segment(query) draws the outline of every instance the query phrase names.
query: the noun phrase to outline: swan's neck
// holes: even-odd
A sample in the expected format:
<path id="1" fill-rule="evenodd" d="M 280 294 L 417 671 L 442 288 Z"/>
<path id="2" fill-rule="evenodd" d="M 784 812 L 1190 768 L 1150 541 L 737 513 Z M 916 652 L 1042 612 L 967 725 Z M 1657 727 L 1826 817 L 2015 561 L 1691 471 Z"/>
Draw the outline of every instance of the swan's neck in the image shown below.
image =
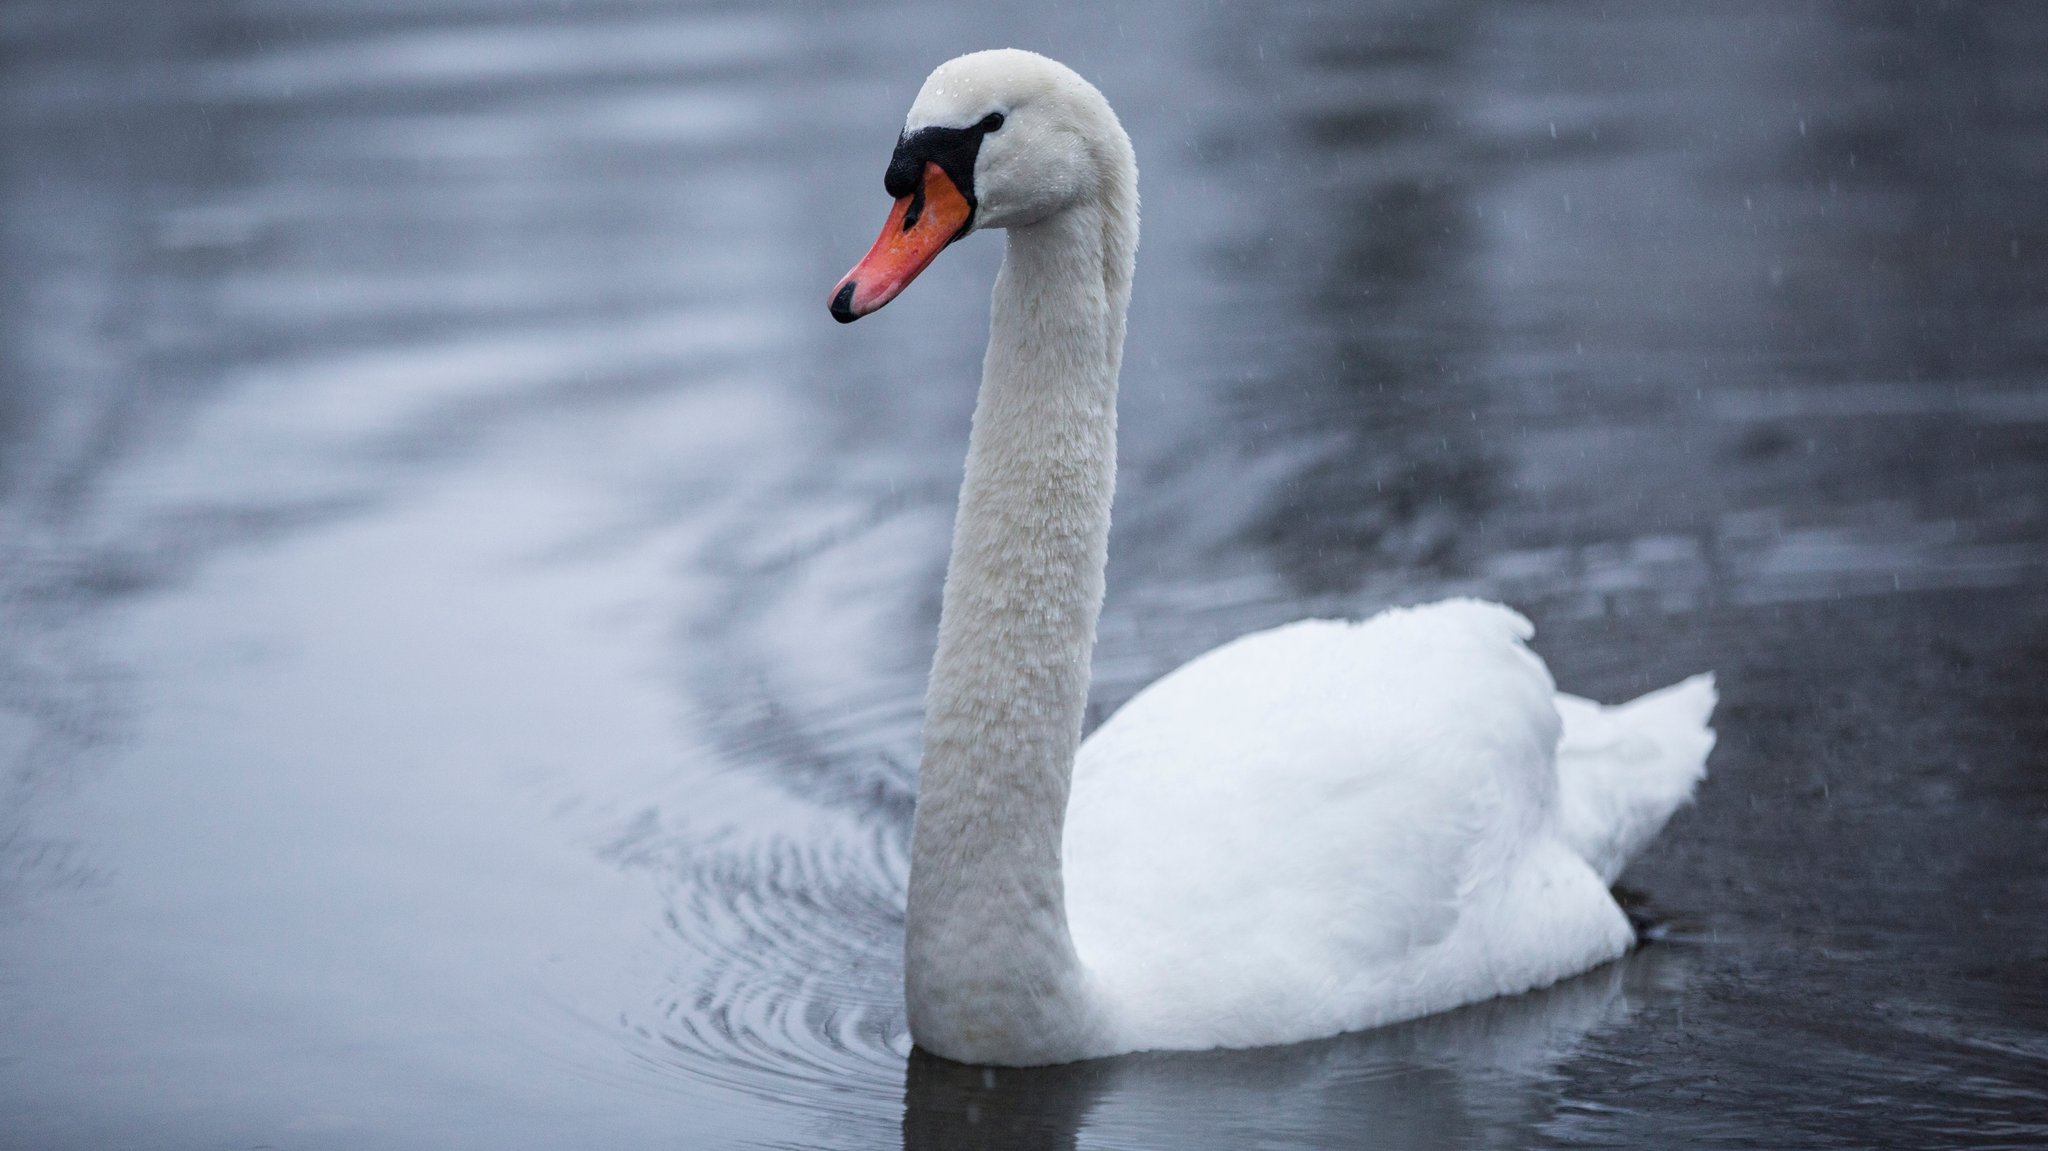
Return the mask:
<path id="1" fill-rule="evenodd" d="M 994 295 L 990 341 L 975 413 L 929 692 L 907 914 L 906 986 L 913 1036 L 930 1050 L 968 1061 L 1037 1062 L 1086 1054 L 1098 1042 L 1101 1026 L 1068 932 L 1061 867 L 1062 828 L 1087 695 L 1090 661 L 1101 603 L 1115 469 L 1115 404 L 1136 227 L 1134 180 L 1129 195 L 1082 205 L 1029 228 L 1012 228 Z"/>

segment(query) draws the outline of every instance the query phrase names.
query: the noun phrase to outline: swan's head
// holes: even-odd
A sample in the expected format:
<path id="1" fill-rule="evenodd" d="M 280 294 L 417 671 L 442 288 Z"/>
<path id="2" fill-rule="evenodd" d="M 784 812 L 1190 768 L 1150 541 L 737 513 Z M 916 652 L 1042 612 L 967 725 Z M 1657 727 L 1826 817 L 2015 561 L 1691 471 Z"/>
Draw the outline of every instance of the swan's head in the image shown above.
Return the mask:
<path id="1" fill-rule="evenodd" d="M 847 323 L 882 307 L 904 289 L 948 245 L 977 229 L 1022 227 L 1038 223 L 1101 193 L 1103 182 L 1134 170 L 1127 139 L 1102 94 L 1072 70 L 1043 56 L 1014 48 L 964 54 L 939 66 L 925 82 L 910 111 L 885 175 L 885 188 L 896 202 L 873 248 L 834 288 L 830 307 L 835 319 Z"/>

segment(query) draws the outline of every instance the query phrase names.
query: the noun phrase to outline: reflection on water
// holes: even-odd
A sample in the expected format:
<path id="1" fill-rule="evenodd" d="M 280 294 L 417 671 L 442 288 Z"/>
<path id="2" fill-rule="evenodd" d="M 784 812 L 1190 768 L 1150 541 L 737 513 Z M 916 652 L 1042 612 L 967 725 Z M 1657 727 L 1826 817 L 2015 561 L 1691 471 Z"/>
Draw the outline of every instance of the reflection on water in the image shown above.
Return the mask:
<path id="1" fill-rule="evenodd" d="M 1502 999 L 1380 1030 L 1278 1048 L 1234 1052 L 1154 1053 L 1054 1068 L 998 1069 L 966 1067 L 913 1051 L 905 1089 L 903 1140 L 905 1148 L 1067 1148 L 1085 1128 L 1091 1144 L 1233 1148 L 1251 1145 L 1314 1145 L 1333 1137 L 1388 1149 L 1487 1144 L 1500 1132 L 1534 1130 L 1556 1119 L 1555 1071 L 1590 1036 L 1628 1020 L 1637 997 L 1672 992 L 1684 983 L 1685 956 L 1653 947 L 1618 963 L 1537 993 Z"/>
<path id="2" fill-rule="evenodd" d="M 929 4 L 521 3 L 16 4 L 0 24 L 0 728 L 0 1144 L 1004 1146 L 1387 1145 L 2031 1143 L 2048 1135 L 2042 682 L 2048 682 L 2048 223 L 2040 216 L 2048 22 L 2016 7 L 1377 3 L 1188 6 L 1152 0 L 998 15 Z M 1138 1056 L 1073 1068 L 983 1073 L 912 1053 L 899 1007 L 901 906 L 923 684 L 998 241 L 963 242 L 894 307 L 849 330 L 824 317 L 822 291 L 873 235 L 888 144 L 923 72 L 953 52 L 1003 42 L 1043 48 L 1098 79 L 1139 145 L 1147 223 L 1122 400 L 1123 472 L 1091 720 L 1194 653 L 1256 626 L 1462 592 L 1525 607 L 1564 686 L 1615 698 L 1712 666 L 1726 692 L 1712 780 L 1632 876 L 1669 941 L 1561 987 L 1375 1033 L 1270 1051 Z"/>
<path id="3" fill-rule="evenodd" d="M 1283 571 L 1303 590 L 1350 590 L 1376 568 L 1456 569 L 1471 524 L 1500 500 L 1506 461 L 1475 414 L 1490 403 L 1483 375 L 1489 335 L 1478 274 L 1482 271 L 1486 132 L 1472 130 L 1461 102 L 1475 93 L 1415 82 L 1474 52 L 1485 29 L 1452 13 L 1375 12 L 1333 5 L 1305 27 L 1294 49 L 1262 71 L 1289 92 L 1276 130 L 1245 142 L 1251 163 L 1287 169 L 1288 158 L 1311 153 L 1321 160 L 1285 188 L 1287 230 L 1267 237 L 1263 257 L 1273 268 L 1295 269 L 1283 310 L 1293 329 L 1237 394 L 1240 416 L 1283 450 L 1314 453 L 1277 487 L 1247 534 L 1275 551 Z"/>

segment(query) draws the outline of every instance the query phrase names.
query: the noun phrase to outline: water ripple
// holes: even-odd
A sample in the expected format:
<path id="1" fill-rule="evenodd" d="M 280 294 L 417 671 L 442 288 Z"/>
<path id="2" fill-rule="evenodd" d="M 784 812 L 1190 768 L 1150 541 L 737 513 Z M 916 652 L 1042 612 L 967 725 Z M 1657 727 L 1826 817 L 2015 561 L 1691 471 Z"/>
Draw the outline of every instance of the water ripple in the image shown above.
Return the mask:
<path id="1" fill-rule="evenodd" d="M 676 973 L 656 1006 L 659 1023 L 635 1027 L 638 1057 L 757 1097 L 785 1101 L 808 1099 L 821 1089 L 878 1103 L 896 1096 L 910 1044 L 900 998 L 900 962 L 907 866 L 907 826 L 888 824 L 856 828 L 847 835 L 799 842 L 780 838 L 744 845 L 659 838 L 620 845 L 619 862 L 649 867 L 659 878 L 669 906 L 663 920 L 691 965 Z"/>

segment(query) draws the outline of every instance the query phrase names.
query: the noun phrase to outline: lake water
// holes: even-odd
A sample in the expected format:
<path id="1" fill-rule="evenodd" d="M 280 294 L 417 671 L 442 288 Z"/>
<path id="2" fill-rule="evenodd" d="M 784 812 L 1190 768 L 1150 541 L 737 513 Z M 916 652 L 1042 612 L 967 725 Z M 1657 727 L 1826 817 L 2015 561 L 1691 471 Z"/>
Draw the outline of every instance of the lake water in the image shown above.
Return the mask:
<path id="1" fill-rule="evenodd" d="M 2048 74 L 2048 9 L 1934 4 L 688 4 L 635 0 L 238 0 L 227 4 L 20 0 L 0 10 L 0 1146 L 30 1148 L 2037 1146 L 2048 1140 Z M 1382 1031 L 1261 1052 L 1137 1056 L 1054 1070 L 982 1072 L 911 1053 L 899 1001 L 901 906 L 925 669 L 1000 239 L 961 243 L 884 313 L 842 329 L 824 303 L 887 212 L 881 170 L 922 75 L 957 52 L 1008 43 L 1048 51 L 1097 81 L 1136 140 L 1146 215 L 1121 401 L 1123 465 L 1092 715 L 1199 651 L 1262 625 L 1473 592 L 1521 606 L 1563 688 L 1613 701 L 1706 668 L 1721 677 L 1720 741 L 1699 797 L 1623 880 L 1660 941 L 1564 986 Z"/>

